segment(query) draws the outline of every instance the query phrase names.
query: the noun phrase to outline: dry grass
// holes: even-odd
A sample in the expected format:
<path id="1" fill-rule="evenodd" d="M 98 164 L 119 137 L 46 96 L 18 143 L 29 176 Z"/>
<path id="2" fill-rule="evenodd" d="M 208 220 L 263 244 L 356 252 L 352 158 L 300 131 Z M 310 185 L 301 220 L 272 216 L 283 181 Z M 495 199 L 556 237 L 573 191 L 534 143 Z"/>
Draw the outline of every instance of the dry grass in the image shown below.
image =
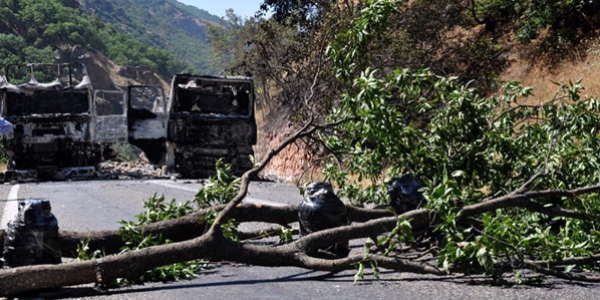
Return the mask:
<path id="1" fill-rule="evenodd" d="M 596 54 L 589 54 L 587 57 L 563 62 L 559 65 L 555 66 L 551 69 L 542 63 L 532 63 L 523 59 L 513 58 L 511 67 L 504 72 L 500 77 L 501 82 L 512 81 L 520 81 L 525 86 L 533 87 L 534 96 L 529 99 L 529 104 L 537 104 L 548 101 L 554 97 L 559 88 L 554 82 L 563 83 L 574 82 L 582 78 L 582 84 L 585 89 L 582 95 L 600 97 L 600 81 L 595 79 L 600 71 L 600 55 Z"/>

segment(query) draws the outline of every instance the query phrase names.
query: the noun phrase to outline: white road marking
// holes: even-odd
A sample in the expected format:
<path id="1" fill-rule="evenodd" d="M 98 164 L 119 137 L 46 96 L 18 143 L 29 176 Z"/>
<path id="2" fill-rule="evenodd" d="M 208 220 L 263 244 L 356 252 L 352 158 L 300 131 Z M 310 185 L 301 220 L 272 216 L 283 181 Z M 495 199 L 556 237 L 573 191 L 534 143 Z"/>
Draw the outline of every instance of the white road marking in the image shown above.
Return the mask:
<path id="1" fill-rule="evenodd" d="M 7 198 L 7 202 L 6 202 L 0 223 L 0 228 L 4 229 L 7 228 L 7 223 L 11 220 L 17 215 L 18 211 L 18 191 L 21 186 L 17 184 L 12 186 Z"/>
<path id="2" fill-rule="evenodd" d="M 166 181 L 154 180 L 149 180 L 148 182 L 150 183 L 178 189 L 192 192 L 197 193 L 199 189 L 199 187 L 195 187 L 185 186 L 178 184 Z"/>

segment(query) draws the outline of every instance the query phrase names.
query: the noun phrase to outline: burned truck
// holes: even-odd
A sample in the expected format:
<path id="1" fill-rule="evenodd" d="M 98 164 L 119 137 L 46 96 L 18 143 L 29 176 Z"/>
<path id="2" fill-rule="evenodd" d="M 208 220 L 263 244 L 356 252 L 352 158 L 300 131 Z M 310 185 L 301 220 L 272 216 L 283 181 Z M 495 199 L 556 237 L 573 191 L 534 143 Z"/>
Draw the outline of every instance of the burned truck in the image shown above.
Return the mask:
<path id="1" fill-rule="evenodd" d="M 0 77 L 0 89 L 2 104 L 2 116 L 14 125 L 13 135 L 3 138 L 3 145 L 8 158 L 8 165 L 5 174 L 6 179 L 22 176 L 39 179 L 43 178 L 56 179 L 93 176 L 95 166 L 100 162 L 102 153 L 102 144 L 93 142 L 93 91 L 91 82 L 84 65 L 80 64 L 64 63 L 60 64 L 10 64 L 5 66 L 4 75 Z"/>
<path id="2" fill-rule="evenodd" d="M 251 157 L 257 137 L 257 128 L 254 113 L 254 92 L 252 80 L 247 77 L 201 76 L 186 74 L 177 74 L 172 79 L 168 101 L 163 101 L 164 97 L 151 97 L 154 93 L 148 90 L 148 86 L 130 86 L 128 92 L 127 120 L 129 132 L 128 142 L 142 149 L 152 164 L 163 166 L 187 178 L 202 178 L 215 174 L 215 163 L 220 159 L 231 165 L 232 171 L 239 175 L 252 167 Z"/>
<path id="3" fill-rule="evenodd" d="M 246 77 L 223 77 L 175 75 L 171 85 L 167 145 L 167 164 L 186 177 L 202 177 L 214 173 L 216 160 L 222 159 L 227 163 L 231 164 L 233 172 L 238 175 L 253 167 L 250 156 L 254 154 L 253 147 L 257 140 L 257 130 L 254 112 L 254 92 L 252 80 Z"/>
<path id="4" fill-rule="evenodd" d="M 252 79 L 245 77 L 221 77 L 180 74 L 174 76 L 171 85 L 170 98 L 166 97 L 161 85 L 129 85 L 125 91 L 111 90 L 93 90 L 85 65 L 77 63 L 55 64 L 10 64 L 5 67 L 4 74 L 0 79 L 0 97 L 2 104 L 2 116 L 14 125 L 13 134 L 2 139 L 9 161 L 4 180 L 15 178 L 47 179 L 92 178 L 98 166 L 115 143 L 129 143 L 136 146 L 144 152 L 151 163 L 190 178 L 206 177 L 215 173 L 215 162 L 220 159 L 231 165 L 234 172 L 239 175 L 252 167 L 250 157 L 253 153 L 257 131 L 254 113 L 254 93 Z"/>

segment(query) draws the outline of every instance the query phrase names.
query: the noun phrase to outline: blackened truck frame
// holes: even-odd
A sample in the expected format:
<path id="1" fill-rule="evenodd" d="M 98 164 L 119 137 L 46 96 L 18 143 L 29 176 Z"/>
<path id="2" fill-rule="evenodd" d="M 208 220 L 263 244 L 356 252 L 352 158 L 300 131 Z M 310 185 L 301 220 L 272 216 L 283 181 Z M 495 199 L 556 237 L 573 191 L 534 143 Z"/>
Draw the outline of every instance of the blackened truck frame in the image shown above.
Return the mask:
<path id="1" fill-rule="evenodd" d="M 200 76 L 185 74 L 178 74 L 173 77 L 170 94 L 167 145 L 167 166 L 172 167 L 185 177 L 204 177 L 214 174 L 216 161 L 220 159 L 230 164 L 233 172 L 239 175 L 252 167 L 250 156 L 254 154 L 253 149 L 257 139 L 257 129 L 254 111 L 255 98 L 252 80 L 248 77 Z"/>
<path id="2" fill-rule="evenodd" d="M 95 165 L 101 161 L 101 145 L 92 142 L 91 129 L 93 120 L 92 85 L 84 65 L 76 63 L 64 63 L 60 64 L 10 64 L 5 66 L 4 74 L 0 79 L 0 90 L 2 97 L 2 116 L 14 125 L 14 134 L 3 139 L 4 146 L 9 161 L 5 177 L 12 178 L 23 175 L 36 179 L 58 179 L 80 177 L 87 177 L 93 175 Z"/>
<path id="3" fill-rule="evenodd" d="M 176 74 L 172 79 L 168 100 L 164 95 L 162 87 L 158 85 L 130 85 L 127 89 L 125 110 L 127 128 L 126 133 L 127 141 L 141 149 L 152 164 L 174 171 L 187 178 L 204 178 L 215 173 L 215 162 L 220 159 L 230 164 L 233 172 L 239 175 L 252 167 L 250 156 L 254 154 L 253 147 L 256 143 L 257 129 L 254 112 L 254 93 L 252 80 L 247 77 L 202 76 L 185 74 Z M 115 131 L 115 136 L 122 136 L 122 131 Z M 96 123 L 96 128 L 102 127 Z M 109 142 L 110 138 L 103 141 Z"/>
<path id="4" fill-rule="evenodd" d="M 247 77 L 201 76 L 186 74 L 176 74 L 172 79 L 168 101 L 163 101 L 164 97 L 151 97 L 150 95 L 161 94 L 147 90 L 148 86 L 129 86 L 127 119 L 129 132 L 129 142 L 141 148 L 152 163 L 177 172 L 184 177 L 193 178 L 207 177 L 215 173 L 215 162 L 220 159 L 230 164 L 233 172 L 239 175 L 252 167 L 250 156 L 254 154 L 253 147 L 256 143 L 257 129 L 254 112 L 254 92 L 252 80 Z"/>

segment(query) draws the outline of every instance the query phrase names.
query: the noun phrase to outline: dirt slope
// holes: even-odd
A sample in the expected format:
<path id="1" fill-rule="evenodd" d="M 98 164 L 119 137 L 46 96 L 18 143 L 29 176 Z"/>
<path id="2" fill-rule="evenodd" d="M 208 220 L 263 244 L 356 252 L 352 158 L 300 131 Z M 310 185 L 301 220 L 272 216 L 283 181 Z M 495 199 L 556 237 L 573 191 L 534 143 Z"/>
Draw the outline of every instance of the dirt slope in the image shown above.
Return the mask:
<path id="1" fill-rule="evenodd" d="M 587 51 L 572 52 L 564 61 L 552 66 L 541 60 L 534 61 L 530 59 L 523 59 L 518 56 L 518 51 L 514 51 L 511 55 L 511 63 L 508 69 L 498 77 L 500 82 L 515 81 L 520 81 L 525 86 L 533 87 L 534 95 L 531 99 L 531 103 L 539 103 L 551 100 L 560 87 L 554 82 L 563 83 L 574 82 L 581 79 L 585 95 L 600 97 L 600 81 L 595 80 L 600 72 L 600 54 L 594 51 L 600 46 L 600 40 L 592 41 L 586 45 Z"/>

